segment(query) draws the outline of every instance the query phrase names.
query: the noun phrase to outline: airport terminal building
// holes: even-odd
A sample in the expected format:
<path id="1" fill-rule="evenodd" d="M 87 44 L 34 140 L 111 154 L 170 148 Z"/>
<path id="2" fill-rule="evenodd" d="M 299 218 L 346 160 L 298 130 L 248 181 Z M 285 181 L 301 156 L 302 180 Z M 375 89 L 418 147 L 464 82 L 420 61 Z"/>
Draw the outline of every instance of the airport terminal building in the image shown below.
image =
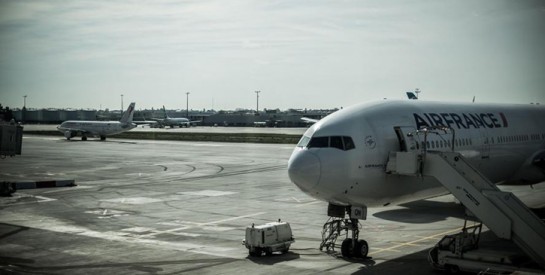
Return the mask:
<path id="1" fill-rule="evenodd" d="M 276 110 L 265 110 L 258 113 L 254 110 L 217 111 L 211 110 L 191 110 L 188 112 L 185 110 L 167 110 L 169 117 L 186 117 L 186 113 L 189 113 L 189 119 L 193 121 L 199 121 L 198 126 L 226 126 L 249 127 L 303 127 L 308 125 L 301 118 L 305 117 L 313 119 L 320 119 L 338 110 L 338 109 L 309 110 L 305 109 L 291 109 L 286 111 Z M 13 115 L 15 120 L 23 123 L 42 124 L 59 124 L 67 120 L 119 120 L 121 116 L 121 112 L 117 110 L 69 109 L 33 109 L 23 108 L 13 110 Z M 135 111 L 134 120 L 137 121 L 152 120 L 155 118 L 162 118 L 164 115 L 161 109 Z"/>

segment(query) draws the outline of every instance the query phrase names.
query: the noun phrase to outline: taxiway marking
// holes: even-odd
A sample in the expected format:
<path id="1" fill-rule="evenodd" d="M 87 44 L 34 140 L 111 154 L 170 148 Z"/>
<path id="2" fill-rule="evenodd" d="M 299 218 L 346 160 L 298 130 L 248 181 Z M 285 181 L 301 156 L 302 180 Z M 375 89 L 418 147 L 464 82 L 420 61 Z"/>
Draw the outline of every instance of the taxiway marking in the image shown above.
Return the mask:
<path id="1" fill-rule="evenodd" d="M 146 237 L 155 236 L 161 234 L 172 234 L 175 232 L 184 230 L 197 227 L 202 227 L 210 225 L 213 225 L 225 222 L 230 221 L 246 218 L 262 215 L 268 213 L 266 212 L 259 212 L 257 213 L 240 216 L 228 218 L 216 221 L 209 222 L 203 223 L 192 223 L 192 225 L 188 225 L 184 226 L 161 231 L 157 230 L 156 229 L 153 233 L 145 234 L 144 234 L 139 237 Z"/>
<path id="2" fill-rule="evenodd" d="M 377 254 L 386 251 L 396 251 L 395 249 L 407 246 L 411 246 L 429 239 L 437 238 L 438 236 L 445 235 L 459 231 L 461 231 L 463 227 L 458 228 L 442 232 L 431 236 L 425 237 L 409 242 L 400 243 L 400 244 L 390 247 L 378 249 L 378 250 L 368 253 L 369 256 Z"/>

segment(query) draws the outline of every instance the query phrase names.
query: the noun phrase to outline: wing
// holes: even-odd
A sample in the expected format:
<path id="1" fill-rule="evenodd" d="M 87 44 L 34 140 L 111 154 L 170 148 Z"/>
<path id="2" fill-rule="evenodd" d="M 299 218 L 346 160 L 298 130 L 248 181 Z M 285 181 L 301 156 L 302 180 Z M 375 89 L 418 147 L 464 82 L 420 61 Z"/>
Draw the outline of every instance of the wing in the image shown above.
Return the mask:
<path id="1" fill-rule="evenodd" d="M 308 118 L 307 117 L 303 117 L 300 119 L 309 124 L 313 124 L 319 121 L 320 120 Z"/>

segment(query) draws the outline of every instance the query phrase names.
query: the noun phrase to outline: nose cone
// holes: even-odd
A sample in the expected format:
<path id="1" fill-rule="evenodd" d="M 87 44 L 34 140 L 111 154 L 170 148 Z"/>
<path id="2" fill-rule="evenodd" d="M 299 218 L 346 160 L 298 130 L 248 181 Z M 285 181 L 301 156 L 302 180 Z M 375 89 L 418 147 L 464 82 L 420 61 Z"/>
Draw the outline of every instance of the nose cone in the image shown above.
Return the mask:
<path id="1" fill-rule="evenodd" d="M 289 160 L 288 165 L 288 173 L 290 178 L 292 182 L 300 188 L 303 192 L 307 193 L 311 193 L 312 189 L 317 185 L 320 179 L 320 173 L 321 167 L 319 158 L 314 154 L 306 150 L 301 148 L 297 148 L 292 154 Z"/>

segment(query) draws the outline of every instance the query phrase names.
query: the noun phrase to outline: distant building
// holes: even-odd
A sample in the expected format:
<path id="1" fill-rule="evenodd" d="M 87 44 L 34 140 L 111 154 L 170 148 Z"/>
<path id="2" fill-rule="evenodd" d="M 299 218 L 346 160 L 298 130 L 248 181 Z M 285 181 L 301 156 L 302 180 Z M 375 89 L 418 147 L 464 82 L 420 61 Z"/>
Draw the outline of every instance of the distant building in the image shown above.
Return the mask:
<path id="1" fill-rule="evenodd" d="M 304 117 L 315 119 L 320 119 L 338 110 L 336 109 L 314 110 L 304 110 L 290 109 L 286 111 L 282 111 L 278 109 L 271 109 L 262 111 L 258 113 L 253 110 L 238 109 L 234 111 L 194 110 L 190 110 L 188 119 L 195 121 L 199 121 L 196 125 L 205 126 L 226 126 L 249 127 L 259 126 L 270 127 L 304 127 L 309 125 L 300 119 Z M 26 123 L 49 124 L 59 124 L 67 120 L 119 120 L 122 113 L 118 110 L 113 111 L 105 110 L 85 110 L 63 109 L 17 109 L 12 111 L 14 119 Z M 135 111 L 134 120 L 144 120 L 161 119 L 165 117 L 162 109 L 152 109 Z M 165 110 L 170 117 L 186 117 L 186 110 Z"/>

